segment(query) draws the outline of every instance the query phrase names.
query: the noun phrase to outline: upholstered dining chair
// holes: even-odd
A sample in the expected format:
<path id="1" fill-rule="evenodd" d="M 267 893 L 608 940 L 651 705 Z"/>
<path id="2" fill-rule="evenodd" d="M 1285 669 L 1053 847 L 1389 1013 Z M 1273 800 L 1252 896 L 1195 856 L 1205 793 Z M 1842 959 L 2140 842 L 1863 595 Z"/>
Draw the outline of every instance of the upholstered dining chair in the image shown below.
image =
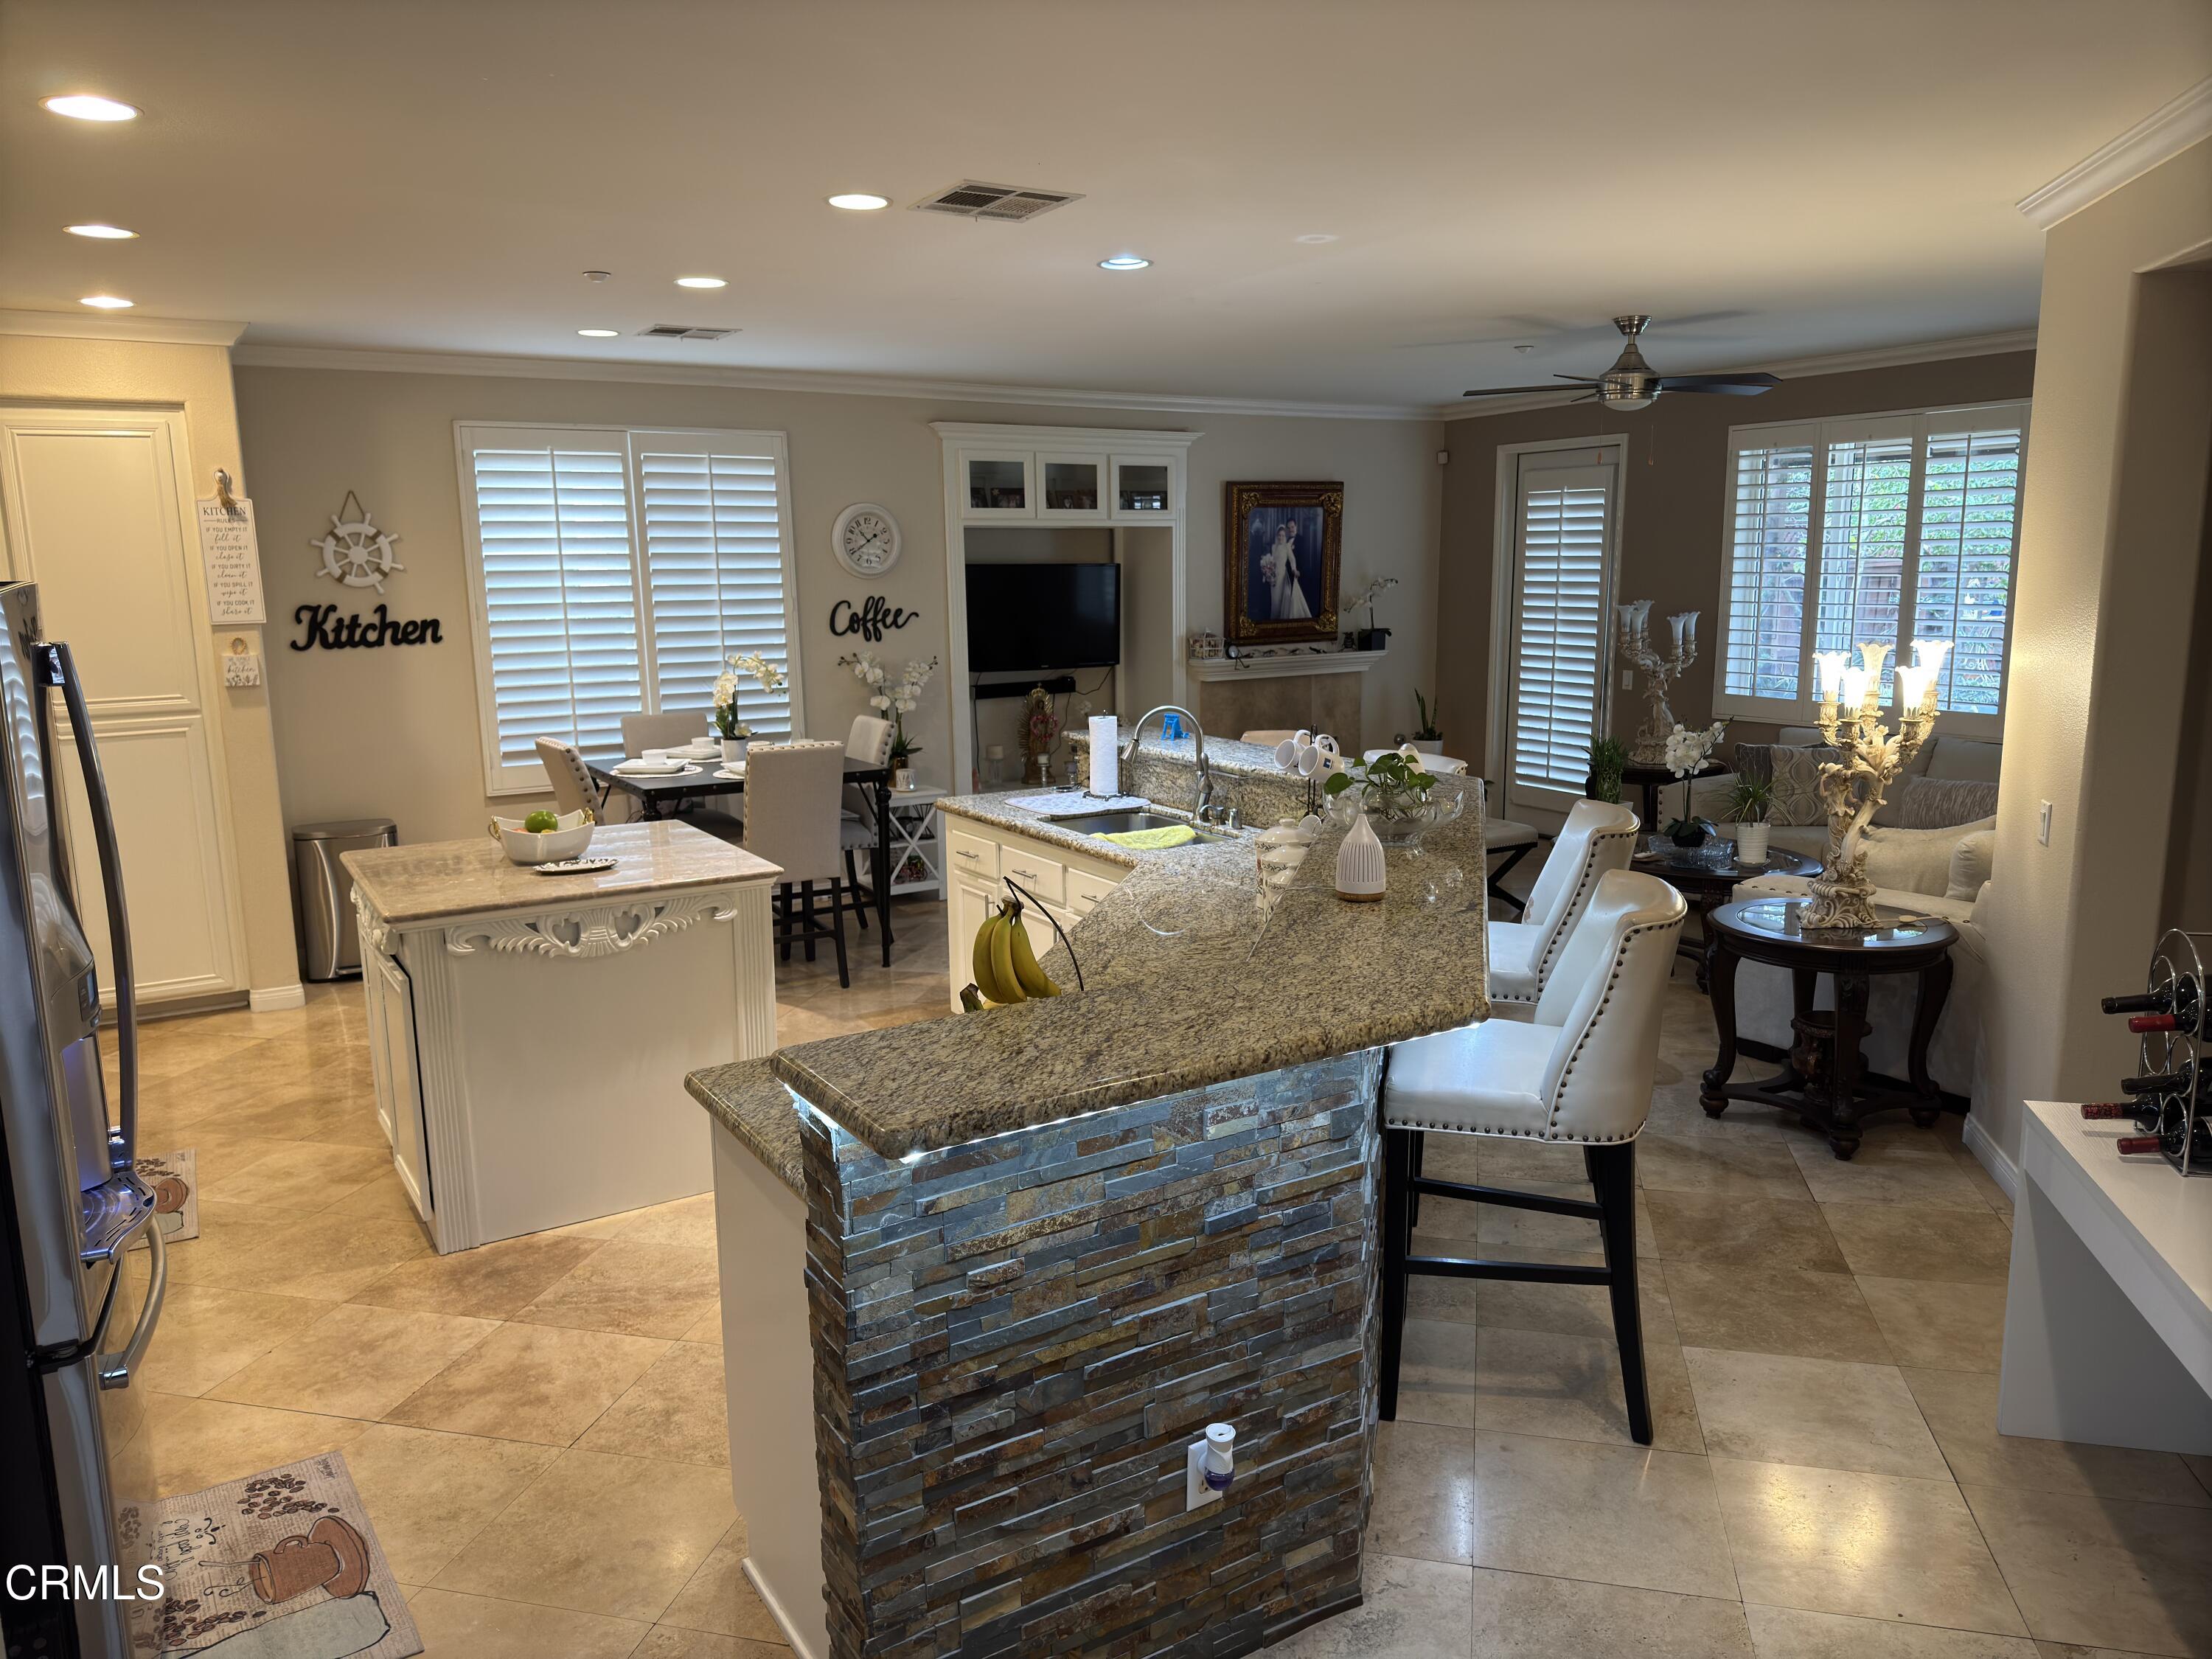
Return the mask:
<path id="1" fill-rule="evenodd" d="M 581 810 L 592 811 L 596 818 L 605 817 L 602 791 L 591 775 L 580 750 L 571 742 L 542 736 L 534 740 L 536 750 L 544 768 L 557 810 L 563 813 Z"/>
<path id="2" fill-rule="evenodd" d="M 682 747 L 703 739 L 712 726 L 711 715 L 702 710 L 693 712 L 639 713 L 623 715 L 621 720 L 622 741 L 626 757 L 641 757 L 647 749 Z"/>
<path id="3" fill-rule="evenodd" d="M 1596 879 L 1529 1022 L 1491 1020 L 1391 1046 L 1382 1088 L 1383 1239 L 1380 1417 L 1395 1419 L 1407 1287 L 1411 1274 L 1605 1286 L 1608 1290 L 1631 1433 L 1640 1445 L 1653 1440 L 1638 1302 L 1634 1154 L 1654 1087 L 1662 1006 L 1686 906 L 1680 893 L 1656 876 L 1612 869 Z M 1474 1201 L 1596 1220 L 1604 1256 L 1604 1267 L 1413 1255 L 1412 1239 L 1421 1198 Z M 1420 1151 L 1430 1133 L 1522 1138 L 1582 1146 L 1595 1201 L 1426 1178 L 1419 1173 Z"/>
<path id="4" fill-rule="evenodd" d="M 1619 805 L 1583 799 L 1573 805 L 1533 887 L 1520 920 L 1511 922 L 1492 921 L 1487 925 L 1490 997 L 1493 1003 L 1524 1008 L 1537 1003 L 1578 919 L 1603 873 L 1628 868 L 1639 822 L 1632 810 Z"/>
<path id="5" fill-rule="evenodd" d="M 781 868 L 775 906 L 776 934 L 782 960 L 788 961 L 793 941 L 802 942 L 807 961 L 814 960 L 817 939 L 834 939 L 841 988 L 850 984 L 842 917 L 839 799 L 845 756 L 842 746 L 833 741 L 750 745 L 746 769 L 746 848 Z M 820 907 L 827 902 L 827 921 Z"/>
<path id="6" fill-rule="evenodd" d="M 860 854 L 872 854 L 878 843 L 873 785 L 845 784 L 840 816 L 840 830 L 845 871 L 844 905 L 854 913 L 863 933 L 869 928 L 867 903 L 863 899 L 855 861 Z M 847 758 L 872 766 L 887 765 L 896 731 L 892 722 L 866 714 L 854 718 L 845 747 Z"/>

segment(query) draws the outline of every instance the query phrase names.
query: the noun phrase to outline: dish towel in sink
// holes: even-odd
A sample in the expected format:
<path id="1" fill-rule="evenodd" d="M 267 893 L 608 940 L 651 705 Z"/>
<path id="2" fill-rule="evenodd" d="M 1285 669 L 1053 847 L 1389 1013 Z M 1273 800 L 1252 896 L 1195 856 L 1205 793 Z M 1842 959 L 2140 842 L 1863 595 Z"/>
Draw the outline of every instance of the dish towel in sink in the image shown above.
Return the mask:
<path id="1" fill-rule="evenodd" d="M 1181 846 L 1196 840 L 1196 833 L 1191 826 L 1178 824 L 1145 830 L 1098 834 L 1093 837 L 1127 848 L 1137 850 L 1160 850 Z"/>
<path id="2" fill-rule="evenodd" d="M 1142 798 L 1120 794 L 1105 799 L 1075 790 L 1064 790 L 1036 794 L 1011 797 L 1006 804 L 1045 817 L 1078 816 L 1097 811 L 1136 810 L 1146 807 L 1151 804 Z"/>

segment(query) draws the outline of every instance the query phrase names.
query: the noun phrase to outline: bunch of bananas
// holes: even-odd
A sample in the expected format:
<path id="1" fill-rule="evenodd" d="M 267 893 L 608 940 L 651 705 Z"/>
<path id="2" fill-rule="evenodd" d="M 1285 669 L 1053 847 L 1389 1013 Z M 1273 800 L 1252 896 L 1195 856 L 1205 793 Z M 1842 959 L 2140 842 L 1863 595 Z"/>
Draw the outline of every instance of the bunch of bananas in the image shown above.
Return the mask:
<path id="1" fill-rule="evenodd" d="M 1021 919 L 1023 906 L 1011 896 L 996 906 L 977 930 L 971 960 L 975 983 L 963 993 L 963 1007 L 1017 1003 L 1035 998 L 1048 998 L 1061 995 L 1061 989 L 1040 968 Z"/>

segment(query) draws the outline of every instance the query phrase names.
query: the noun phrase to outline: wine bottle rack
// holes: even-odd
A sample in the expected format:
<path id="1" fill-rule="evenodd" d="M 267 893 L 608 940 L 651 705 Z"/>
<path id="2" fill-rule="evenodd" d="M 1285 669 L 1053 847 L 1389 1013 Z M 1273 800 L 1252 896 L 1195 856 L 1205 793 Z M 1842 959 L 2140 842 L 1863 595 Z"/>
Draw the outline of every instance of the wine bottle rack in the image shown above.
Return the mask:
<path id="1" fill-rule="evenodd" d="M 2136 1081 L 2186 1074 L 2186 1087 L 2144 1091 L 2124 1084 L 2124 1092 L 2140 1098 L 2144 1092 L 2166 1101 L 2182 1127 L 2178 1137 L 2150 1135 L 2122 1138 L 2158 1142 L 2155 1151 L 2184 1176 L 2212 1176 L 2212 1158 L 2205 1156 L 2205 1110 L 2212 1097 L 2203 1073 L 2207 1056 L 2212 1054 L 2212 1008 L 2207 1008 L 2206 960 L 2212 956 L 2212 935 L 2174 929 L 2163 934 L 2152 957 L 2142 996 L 2107 999 L 2106 1012 L 2130 1014 L 2130 1028 L 2140 1034 Z"/>

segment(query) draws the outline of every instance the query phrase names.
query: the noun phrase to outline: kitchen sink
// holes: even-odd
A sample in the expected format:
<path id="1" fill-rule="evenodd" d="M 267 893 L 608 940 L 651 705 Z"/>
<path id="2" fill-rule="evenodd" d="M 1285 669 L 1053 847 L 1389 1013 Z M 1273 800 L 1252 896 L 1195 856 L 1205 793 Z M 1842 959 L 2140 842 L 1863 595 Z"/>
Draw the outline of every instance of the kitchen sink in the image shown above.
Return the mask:
<path id="1" fill-rule="evenodd" d="M 1194 825 L 1186 818 L 1141 809 L 1134 809 L 1093 813 L 1051 820 L 1056 828 L 1079 834 L 1113 834 L 1178 827 L 1191 827 L 1201 840 L 1216 841 L 1231 838 L 1222 832 Z"/>

